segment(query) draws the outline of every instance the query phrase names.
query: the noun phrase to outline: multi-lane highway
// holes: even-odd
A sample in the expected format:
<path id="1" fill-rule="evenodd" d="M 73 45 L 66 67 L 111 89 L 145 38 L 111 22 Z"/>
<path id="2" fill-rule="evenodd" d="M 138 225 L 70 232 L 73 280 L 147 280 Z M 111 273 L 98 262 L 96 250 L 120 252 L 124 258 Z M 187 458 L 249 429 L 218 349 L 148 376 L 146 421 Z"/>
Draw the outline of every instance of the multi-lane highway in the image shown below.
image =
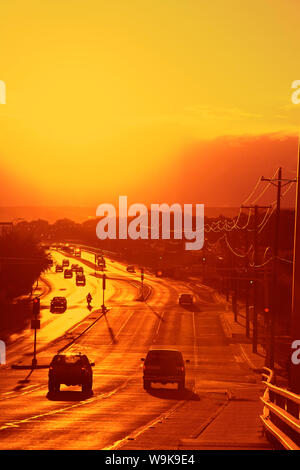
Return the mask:
<path id="1" fill-rule="evenodd" d="M 201 425 L 222 408 L 230 391 L 254 388 L 259 384 L 259 377 L 250 370 L 237 345 L 229 341 L 224 333 L 220 316 L 225 306 L 208 287 L 167 279 L 160 279 L 147 275 L 145 281 L 151 292 L 146 302 L 138 301 L 139 281 L 137 275 L 127 273 L 124 265 L 107 260 L 107 275 L 106 304 L 109 309 L 106 315 L 102 315 L 100 307 L 102 301 L 101 280 L 95 276 L 91 265 L 92 255 L 83 252 L 81 260 L 70 258 L 70 263 L 78 263 L 84 267 L 87 283 L 85 287 L 76 287 L 74 278 L 65 280 L 62 273 L 55 273 L 54 268 L 44 276 L 48 287 L 41 299 L 41 327 L 37 336 L 38 364 L 47 365 L 55 353 L 62 348 L 69 352 L 83 352 L 93 362 L 94 382 L 92 395 L 84 395 L 79 387 L 61 387 L 61 391 L 53 396 L 48 396 L 48 369 L 29 370 L 11 369 L 12 364 L 30 364 L 32 356 L 32 332 L 29 330 L 14 338 L 8 345 L 6 366 L 0 366 L 0 449 L 96 449 L 135 448 L 137 441 L 140 448 L 151 449 L 176 449 L 180 439 L 187 438 L 194 434 Z M 143 389 L 141 358 L 145 356 L 150 346 L 160 346 L 181 349 L 184 358 L 191 362 L 186 366 L 186 389 L 180 393 L 171 385 L 160 388 L 155 384 L 150 392 Z M 68 300 L 68 310 L 63 314 L 51 314 L 49 310 L 50 299 L 56 295 L 64 295 Z M 178 295 L 182 292 L 190 292 L 196 295 L 196 305 L 191 310 L 178 306 Z M 89 291 L 93 297 L 91 313 L 87 308 L 85 297 Z M 65 255 L 53 251 L 54 261 L 60 263 Z M 93 325 L 85 333 L 81 334 L 89 325 Z"/>

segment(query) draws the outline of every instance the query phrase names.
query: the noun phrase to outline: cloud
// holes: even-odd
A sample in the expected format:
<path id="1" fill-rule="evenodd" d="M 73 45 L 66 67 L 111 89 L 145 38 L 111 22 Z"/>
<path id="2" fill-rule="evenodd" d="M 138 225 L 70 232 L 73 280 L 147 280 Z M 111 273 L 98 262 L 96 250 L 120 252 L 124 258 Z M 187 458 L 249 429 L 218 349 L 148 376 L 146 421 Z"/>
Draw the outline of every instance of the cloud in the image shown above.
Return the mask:
<path id="1" fill-rule="evenodd" d="M 261 114 L 255 113 L 246 112 L 239 108 L 230 108 L 206 106 L 192 106 L 185 109 L 186 113 L 191 115 L 203 119 L 232 119 L 230 120 L 253 118 L 261 118 L 262 116 Z"/>

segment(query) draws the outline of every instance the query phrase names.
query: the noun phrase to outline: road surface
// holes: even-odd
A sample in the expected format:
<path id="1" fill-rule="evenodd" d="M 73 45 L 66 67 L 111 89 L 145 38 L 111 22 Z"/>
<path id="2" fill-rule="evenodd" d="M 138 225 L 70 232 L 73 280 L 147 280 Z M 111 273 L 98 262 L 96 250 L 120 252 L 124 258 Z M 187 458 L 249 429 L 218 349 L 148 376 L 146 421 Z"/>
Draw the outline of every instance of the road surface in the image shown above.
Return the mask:
<path id="1" fill-rule="evenodd" d="M 231 395 L 240 391 L 259 390 L 261 378 L 251 370 L 241 353 L 239 345 L 229 341 L 224 332 L 220 316 L 225 306 L 208 287 L 167 279 L 159 279 L 146 274 L 145 278 L 150 294 L 146 302 L 138 301 L 139 283 L 137 275 L 127 273 L 125 267 L 120 263 L 107 261 L 107 277 L 106 304 L 109 309 L 106 315 L 101 315 L 100 306 L 102 302 L 101 280 L 95 277 L 93 268 L 84 263 L 92 261 L 91 254 L 83 254 L 83 260 L 75 261 L 84 266 L 87 280 L 86 287 L 76 287 L 74 279 L 64 279 L 62 273 L 55 273 L 53 268 L 45 277 L 53 290 L 41 299 L 42 311 L 42 328 L 38 332 L 38 364 L 47 364 L 58 350 L 64 347 L 66 351 L 86 353 L 90 361 L 95 361 L 93 395 L 85 395 L 76 387 L 61 386 L 61 392 L 49 398 L 47 384 L 47 368 L 33 371 L 11 369 L 11 364 L 29 364 L 32 357 L 32 332 L 28 331 L 16 338 L 8 346 L 6 366 L 0 366 L 0 449 L 128 449 L 132 448 L 159 449 L 176 449 L 180 440 L 196 436 L 202 425 L 222 410 Z M 185 359 L 191 360 L 186 367 L 186 390 L 180 393 L 172 385 L 161 387 L 155 385 L 149 393 L 144 390 L 142 384 L 142 359 L 152 345 L 180 349 Z M 55 295 L 66 295 L 69 309 L 63 314 L 55 315 L 49 312 L 49 301 Z M 196 296 L 196 305 L 191 310 L 178 306 L 178 295 L 183 292 L 190 292 Z M 87 311 L 85 297 L 89 290 L 93 297 L 93 308 L 91 312 Z M 61 262 L 62 254 L 54 252 L 56 262 Z M 93 325 L 83 334 L 77 338 L 89 325 Z"/>

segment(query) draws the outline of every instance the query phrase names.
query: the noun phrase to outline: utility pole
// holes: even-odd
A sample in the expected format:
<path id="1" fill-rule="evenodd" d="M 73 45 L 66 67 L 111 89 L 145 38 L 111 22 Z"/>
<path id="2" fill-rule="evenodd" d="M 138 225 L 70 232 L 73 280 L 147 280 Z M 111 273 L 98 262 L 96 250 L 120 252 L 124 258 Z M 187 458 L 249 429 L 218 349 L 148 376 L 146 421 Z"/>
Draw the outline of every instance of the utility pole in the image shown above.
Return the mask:
<path id="1" fill-rule="evenodd" d="M 254 276 L 254 280 L 253 301 L 253 324 L 252 347 L 252 352 L 257 354 L 258 332 L 258 284 L 255 274 Z M 263 209 L 270 208 L 270 206 L 257 206 L 259 205 L 244 206 L 243 204 L 242 208 L 254 209 L 254 238 L 253 242 L 254 248 L 254 265 L 253 269 L 255 272 L 255 267 L 259 264 L 258 250 L 258 210 Z"/>
<path id="2" fill-rule="evenodd" d="M 278 262 L 279 240 L 280 217 L 281 203 L 281 190 L 283 186 L 282 182 L 285 182 L 285 185 L 293 182 L 296 180 L 286 179 L 282 179 L 282 170 L 281 166 L 278 170 L 278 174 L 277 178 L 273 178 L 269 179 L 264 177 L 261 178 L 261 181 L 269 182 L 277 187 L 276 209 L 275 228 L 274 236 L 273 259 L 272 291 L 271 314 L 269 312 L 269 320 L 270 328 L 268 346 L 268 351 L 269 361 L 265 364 L 272 369 L 274 368 L 275 356 L 275 332 L 276 320 L 278 316 Z"/>
<path id="3" fill-rule="evenodd" d="M 250 297 L 249 294 L 249 283 L 247 280 L 246 285 L 246 295 L 245 304 L 246 324 L 246 337 L 250 339 L 250 325 L 249 306 Z M 248 254 L 248 231 L 246 227 L 245 229 L 245 249 L 247 254 Z M 246 273 L 248 270 L 249 259 L 248 255 L 245 259 L 245 267 Z"/>
<path id="4" fill-rule="evenodd" d="M 292 341 L 300 339 L 300 185 L 299 187 L 300 179 L 300 142 L 299 140 L 298 149 L 298 159 L 297 182 L 296 198 L 295 217 L 294 247 L 293 279 L 292 300 L 292 314 L 291 321 Z M 300 365 L 293 364 L 289 356 L 289 384 L 292 391 L 298 394 L 300 393 Z"/>
<path id="5" fill-rule="evenodd" d="M 33 311 L 34 319 L 31 320 L 31 329 L 34 329 L 34 346 L 32 363 L 32 367 L 33 369 L 37 367 L 36 349 L 37 329 L 41 328 L 40 327 L 40 321 L 38 318 L 38 316 L 40 312 L 40 298 L 36 296 L 33 300 L 33 305 L 32 309 Z"/>

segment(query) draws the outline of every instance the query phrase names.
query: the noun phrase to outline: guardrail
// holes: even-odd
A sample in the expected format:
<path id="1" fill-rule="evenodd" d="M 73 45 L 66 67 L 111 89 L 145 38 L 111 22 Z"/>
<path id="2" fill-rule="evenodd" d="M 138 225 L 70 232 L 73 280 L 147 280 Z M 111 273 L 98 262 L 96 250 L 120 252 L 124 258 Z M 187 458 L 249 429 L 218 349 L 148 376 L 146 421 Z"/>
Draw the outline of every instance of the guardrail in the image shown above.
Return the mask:
<path id="1" fill-rule="evenodd" d="M 260 417 L 263 423 L 266 432 L 284 448 L 288 450 L 300 450 L 300 396 L 285 389 L 272 384 L 274 377 L 273 371 L 265 367 L 264 366 L 263 382 L 267 387 L 261 400 L 264 404 L 263 413 Z"/>

